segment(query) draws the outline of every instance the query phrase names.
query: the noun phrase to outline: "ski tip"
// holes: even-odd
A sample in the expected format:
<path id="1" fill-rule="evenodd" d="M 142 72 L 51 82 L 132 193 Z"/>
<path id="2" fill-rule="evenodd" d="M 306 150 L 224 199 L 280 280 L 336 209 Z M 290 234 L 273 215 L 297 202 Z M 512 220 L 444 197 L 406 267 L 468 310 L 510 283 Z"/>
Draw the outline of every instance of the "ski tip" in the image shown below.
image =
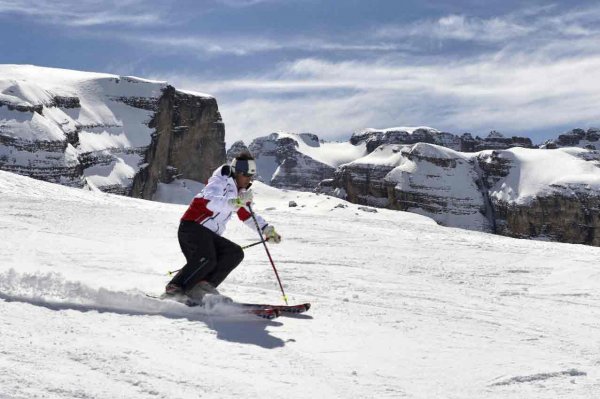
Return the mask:
<path id="1" fill-rule="evenodd" d="M 272 320 L 280 316 L 281 312 L 280 310 L 271 308 L 268 308 L 264 309 L 259 309 L 251 311 L 249 312 L 259 317 L 264 318 L 262 319 Z"/>

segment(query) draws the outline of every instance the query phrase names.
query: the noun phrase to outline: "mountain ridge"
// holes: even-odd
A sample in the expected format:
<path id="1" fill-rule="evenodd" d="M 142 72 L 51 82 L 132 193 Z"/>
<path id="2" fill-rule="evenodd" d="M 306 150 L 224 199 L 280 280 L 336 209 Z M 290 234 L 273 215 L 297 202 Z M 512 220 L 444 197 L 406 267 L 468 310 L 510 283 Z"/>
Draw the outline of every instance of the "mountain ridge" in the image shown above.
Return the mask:
<path id="1" fill-rule="evenodd" d="M 353 135 L 348 143 L 336 143 L 354 151 L 354 159 L 335 167 L 321 163 L 311 163 L 311 152 L 326 151 L 328 143 L 313 135 L 312 139 L 315 143 L 308 152 L 302 141 L 308 136 L 280 132 L 256 139 L 247 147 L 242 143 L 236 143 L 227 154 L 230 158 L 239 150 L 245 148 L 254 154 L 265 169 L 273 172 L 258 176 L 261 180 L 276 187 L 318 192 L 339 197 L 359 204 L 413 212 L 429 216 L 444 226 L 458 227 L 522 238 L 550 239 L 565 242 L 600 245 L 600 238 L 595 235 L 596 228 L 600 228 L 598 207 L 600 192 L 597 180 L 600 176 L 600 153 L 590 146 L 590 140 L 598 139 L 593 128 L 586 132 L 578 128 L 561 137 L 554 146 L 548 142 L 538 147 L 531 146 L 529 141 L 516 137 L 508 139 L 493 130 L 485 140 L 476 136 L 477 143 L 468 148 L 490 147 L 480 151 L 462 152 L 458 148 L 465 148 L 465 134 L 461 137 L 423 126 L 410 128 L 368 129 Z M 573 143 L 563 136 L 579 138 L 581 147 L 566 147 L 559 143 Z M 517 177 L 528 170 L 536 170 L 528 173 L 528 184 L 521 184 Z M 531 169 L 536 164 L 546 166 Z M 547 174 L 551 170 L 555 178 Z"/>
<path id="2" fill-rule="evenodd" d="M 206 94 L 175 89 L 166 82 L 126 76 L 23 65 L 0 65 L 0 169 L 76 187 L 83 187 L 151 199 L 159 182 L 170 182 L 174 176 L 198 179 L 208 178 L 196 172 L 206 166 L 210 168 L 225 160 L 224 128 L 215 98 Z M 188 163 L 183 161 L 184 151 L 171 151 L 168 147 L 194 148 L 195 154 Z"/>

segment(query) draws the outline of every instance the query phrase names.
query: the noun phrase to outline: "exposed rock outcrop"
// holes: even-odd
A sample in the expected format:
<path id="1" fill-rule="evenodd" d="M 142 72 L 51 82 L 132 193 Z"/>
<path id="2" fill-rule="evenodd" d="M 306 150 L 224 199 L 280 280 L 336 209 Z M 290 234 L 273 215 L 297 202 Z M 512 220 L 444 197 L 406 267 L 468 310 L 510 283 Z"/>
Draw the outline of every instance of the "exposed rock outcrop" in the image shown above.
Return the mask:
<path id="1" fill-rule="evenodd" d="M 5 136 L 0 132 L 0 169 L 38 179 L 74 187 L 82 188 L 85 182 L 83 178 L 83 168 L 78 159 L 76 151 L 67 140 L 59 140 L 36 142 Z"/>
<path id="2" fill-rule="evenodd" d="M 207 181 L 213 170 L 225 161 L 225 131 L 215 98 L 200 98 L 180 92 L 169 86 L 163 92 L 158 104 L 158 110 L 148 126 L 156 130 L 152 137 L 152 141 L 144 157 L 144 165 L 134 179 L 131 192 L 132 196 L 150 199 L 154 193 L 159 182 L 170 183 L 177 177 L 203 182 Z"/>
<path id="3" fill-rule="evenodd" d="M 228 162 L 243 152 L 249 152 L 249 148 L 245 145 L 243 141 L 235 141 L 226 153 L 227 160 Z"/>
<path id="4" fill-rule="evenodd" d="M 225 160 L 223 124 L 214 98 L 202 94 L 178 91 L 164 82 L 151 81 L 138 78 L 22 65 L 0 65 L 0 169 L 22 174 L 36 178 L 77 187 L 89 186 L 108 192 L 151 199 L 158 182 L 167 182 L 176 177 L 205 181 L 209 169 Z M 36 76 L 45 76 L 39 81 Z"/>
<path id="5" fill-rule="evenodd" d="M 258 179 L 266 183 L 279 188 L 313 191 L 322 180 L 332 178 L 337 165 L 353 155 L 345 155 L 342 160 L 331 157 L 324 158 L 331 143 L 323 143 L 315 134 L 305 133 L 300 134 L 284 133 L 273 133 L 268 136 L 255 139 L 247 148 L 256 158 L 258 170 Z M 244 144 L 238 141 L 229 152 L 231 157 L 244 148 Z"/>
<path id="6" fill-rule="evenodd" d="M 478 136 L 474 137 L 469 133 L 465 133 L 460 136 L 428 127 L 399 127 L 379 130 L 375 129 L 367 129 L 353 134 L 350 140 L 352 144 L 366 143 L 368 153 L 370 153 L 382 144 L 408 144 L 425 143 L 434 144 L 452 149 L 456 151 L 467 152 L 477 152 L 489 149 L 505 149 L 516 147 L 534 148 L 533 144 L 529 138 L 515 136 L 508 138 L 496 131 L 492 131 L 485 139 Z"/>
<path id="7" fill-rule="evenodd" d="M 559 135 L 557 139 L 547 141 L 540 147 L 548 149 L 554 149 L 564 147 L 579 147 L 593 150 L 600 149 L 600 128 L 590 128 L 587 130 L 577 128 L 560 135 Z"/>
<path id="8" fill-rule="evenodd" d="M 496 200 L 494 204 L 496 217 L 496 232 L 503 235 L 520 238 L 543 238 L 555 241 L 600 246 L 600 236 L 597 232 L 600 227 L 600 197 L 597 192 L 588 191 L 584 186 L 578 187 L 570 185 L 574 195 L 568 195 L 558 192 L 545 196 L 533 198 L 528 204 L 519 204 Z"/>
<path id="9" fill-rule="evenodd" d="M 487 202 L 480 188 L 482 184 L 474 165 L 474 159 L 463 154 L 437 146 L 419 143 L 411 146 L 383 145 L 368 156 L 358 161 L 344 165 L 336 171 L 333 187 L 344 189 L 347 199 L 355 203 L 413 212 L 431 217 L 441 225 L 475 229 L 483 231 L 491 231 L 491 226 L 487 216 Z"/>
<path id="10" fill-rule="evenodd" d="M 383 145 L 364 158 L 342 166 L 336 171 L 334 179 L 324 183 L 330 193 L 335 193 L 355 203 L 408 211 L 426 215 L 443 225 L 492 232 L 513 237 L 549 239 L 564 242 L 600 245 L 600 238 L 596 233 L 600 228 L 600 154 L 576 149 L 555 150 L 516 149 L 473 153 L 460 153 L 438 146 L 420 143 L 406 146 Z"/>
<path id="11" fill-rule="evenodd" d="M 45 121 L 43 115 L 31 110 L 37 107 L 26 106 L 20 107 L 10 107 L 6 106 L 0 106 L 0 169 L 24 175 L 31 177 L 74 187 L 83 187 L 85 183 L 83 176 L 83 168 L 78 159 L 78 154 L 72 143 L 77 143 L 73 136 L 77 133 L 70 131 L 67 136 L 62 130 L 54 129 L 40 141 L 28 133 L 43 129 Z M 24 137 L 14 132 L 25 131 Z"/>
<path id="12" fill-rule="evenodd" d="M 496 233 L 513 237 L 524 238 L 535 237 L 563 242 L 600 246 L 600 235 L 596 233 L 600 226 L 600 152 L 566 147 L 562 150 L 539 150 L 532 153 L 511 151 L 484 153 L 479 156 L 479 165 L 486 169 L 485 185 L 494 211 Z"/>
<path id="13" fill-rule="evenodd" d="M 450 133 L 438 131 L 439 130 L 427 127 L 418 127 L 414 128 L 404 127 L 392 128 L 379 130 L 375 129 L 367 129 L 353 134 L 350 140 L 351 143 L 355 145 L 362 143 L 366 143 L 367 152 L 371 153 L 382 144 L 403 144 L 428 143 L 435 144 L 458 150 L 462 147 L 460 138 Z"/>

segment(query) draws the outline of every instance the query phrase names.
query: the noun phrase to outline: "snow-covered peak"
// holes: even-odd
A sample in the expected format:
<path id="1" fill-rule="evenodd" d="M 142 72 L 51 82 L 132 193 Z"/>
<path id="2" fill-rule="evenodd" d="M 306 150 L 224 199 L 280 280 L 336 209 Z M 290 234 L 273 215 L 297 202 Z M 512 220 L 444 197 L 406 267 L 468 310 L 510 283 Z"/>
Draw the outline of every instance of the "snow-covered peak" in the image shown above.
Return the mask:
<path id="1" fill-rule="evenodd" d="M 417 143 L 411 147 L 411 153 L 425 158 L 448 159 L 457 159 L 459 158 L 467 160 L 468 159 L 472 159 L 474 155 L 473 153 L 467 153 L 456 151 L 450 148 L 444 147 L 439 145 L 424 143 Z"/>
<path id="2" fill-rule="evenodd" d="M 366 154 L 366 148 L 364 144 L 354 145 L 348 142 L 331 142 L 320 140 L 316 135 L 309 133 L 294 133 L 279 131 L 262 138 L 257 139 L 257 141 L 272 141 L 274 146 L 277 141 L 284 139 L 292 139 L 296 144 L 296 150 L 301 153 L 315 160 L 316 161 L 335 168 L 342 164 L 352 161 Z"/>
<path id="3" fill-rule="evenodd" d="M 130 76 L 121 76 L 112 74 L 80 71 L 35 66 L 31 65 L 0 65 L 0 99 L 9 99 L 25 101 L 34 105 L 50 105 L 55 97 L 68 97 L 79 96 L 85 99 L 100 95 L 111 96 L 119 96 L 156 97 L 160 96 L 160 91 L 167 86 L 167 82 L 144 79 Z"/>
<path id="4" fill-rule="evenodd" d="M 0 165 L 4 169 L 37 176 L 52 181 L 61 181 L 66 174 L 71 185 L 82 185 L 81 169 L 88 185 L 95 187 L 101 187 L 114 192 L 126 192 L 140 166 L 144 152 L 151 143 L 154 130 L 149 124 L 159 110 L 159 99 L 172 88 L 166 82 L 128 76 L 25 65 L 0 65 L 0 140 Z M 185 101 L 195 103 L 197 97 L 202 101 L 212 97 L 203 93 L 173 89 Z"/>
<path id="5" fill-rule="evenodd" d="M 454 160 L 459 160 L 473 164 L 477 160 L 484 162 L 492 162 L 492 153 L 497 160 L 505 161 L 508 166 L 507 171 L 490 190 L 490 195 L 499 200 L 521 204 L 557 191 L 569 193 L 572 188 L 576 187 L 594 191 L 600 191 L 600 154 L 585 149 L 573 147 L 551 150 L 522 148 L 518 147 L 505 150 L 488 150 L 475 153 L 464 153 L 440 146 L 426 143 L 419 143 L 412 145 L 382 145 L 371 153 L 354 161 L 349 165 L 358 165 L 362 164 L 395 167 L 407 164 L 406 159 L 410 158 L 415 162 L 420 162 L 417 158 L 430 162 Z M 427 186 L 427 180 L 423 180 L 423 185 Z"/>
<path id="6" fill-rule="evenodd" d="M 177 91 L 184 94 L 189 95 L 196 97 L 209 98 L 214 98 L 213 96 L 209 94 L 191 90 L 181 89 L 177 89 Z"/>
<path id="7" fill-rule="evenodd" d="M 0 65 L 0 106 L 0 119 L 15 127 L 3 130 L 3 134 L 19 139 L 56 140 L 53 124 L 57 127 L 68 126 L 81 128 L 83 134 L 81 144 L 83 149 L 93 150 L 98 148 L 98 143 L 85 132 L 107 134 L 116 137 L 113 142 L 106 141 L 106 137 L 100 139 L 110 147 L 120 148 L 122 142 L 127 141 L 133 146 L 148 145 L 150 138 L 150 131 L 139 122 L 149 121 L 149 110 L 135 108 L 126 104 L 126 99 L 146 99 L 150 101 L 158 99 L 166 86 L 166 82 L 153 81 L 132 77 L 121 77 L 117 75 L 23 65 Z M 36 107 L 36 112 L 49 121 L 47 128 L 39 128 L 35 135 L 26 133 L 31 129 L 19 129 L 17 125 L 21 122 L 31 123 L 26 120 L 27 115 L 18 113 L 19 107 Z"/>
<path id="8" fill-rule="evenodd" d="M 600 190 L 600 170 L 598 162 L 588 160 L 590 151 L 584 149 L 571 147 L 552 150 L 514 148 L 497 153 L 500 158 L 510 162 L 510 170 L 508 175 L 500 181 L 492 188 L 490 195 L 500 200 L 509 202 L 524 203 L 534 198 L 559 190 L 570 192 L 569 186 L 575 186 L 594 191 Z"/>
<path id="9" fill-rule="evenodd" d="M 363 157 L 357 159 L 349 163 L 350 165 L 355 164 L 368 164 L 373 165 L 396 166 L 403 157 L 402 150 L 406 152 L 410 150 L 411 146 L 395 145 L 382 145 L 372 152 Z"/>
<path id="10" fill-rule="evenodd" d="M 437 133 L 440 133 L 440 131 L 434 128 L 426 126 L 400 126 L 396 127 L 393 127 L 381 129 L 373 128 L 367 128 L 360 131 L 360 133 L 368 133 L 379 132 L 383 133 L 396 132 L 406 132 L 412 134 L 417 130 L 425 130 Z"/>
<path id="11" fill-rule="evenodd" d="M 438 159 L 457 159 L 470 160 L 477 156 L 477 153 L 464 153 L 445 147 L 433 144 L 423 143 L 417 143 L 412 145 L 383 144 L 366 156 L 354 160 L 351 164 L 369 164 L 374 165 L 397 166 L 400 161 L 407 156 L 414 155 L 421 158 Z"/>

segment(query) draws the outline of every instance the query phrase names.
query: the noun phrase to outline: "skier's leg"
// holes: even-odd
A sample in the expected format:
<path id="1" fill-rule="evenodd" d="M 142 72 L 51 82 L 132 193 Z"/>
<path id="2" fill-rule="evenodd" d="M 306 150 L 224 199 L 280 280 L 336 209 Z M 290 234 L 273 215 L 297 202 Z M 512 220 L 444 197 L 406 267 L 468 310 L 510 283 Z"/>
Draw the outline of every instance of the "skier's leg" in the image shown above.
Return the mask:
<path id="1" fill-rule="evenodd" d="M 201 280 L 205 280 L 208 275 L 211 274 L 217 265 L 217 254 L 215 248 L 214 237 L 219 237 L 208 229 L 195 223 L 183 221 L 180 225 L 178 232 L 178 237 L 181 249 L 186 259 L 187 263 L 174 277 L 169 283 L 182 288 L 184 291 L 193 287 Z"/>
<path id="2" fill-rule="evenodd" d="M 218 287 L 235 268 L 240 264 L 244 257 L 244 252 L 240 246 L 221 236 L 217 236 L 214 240 L 217 257 L 217 263 L 212 273 L 207 275 L 206 280 L 214 287 Z"/>

